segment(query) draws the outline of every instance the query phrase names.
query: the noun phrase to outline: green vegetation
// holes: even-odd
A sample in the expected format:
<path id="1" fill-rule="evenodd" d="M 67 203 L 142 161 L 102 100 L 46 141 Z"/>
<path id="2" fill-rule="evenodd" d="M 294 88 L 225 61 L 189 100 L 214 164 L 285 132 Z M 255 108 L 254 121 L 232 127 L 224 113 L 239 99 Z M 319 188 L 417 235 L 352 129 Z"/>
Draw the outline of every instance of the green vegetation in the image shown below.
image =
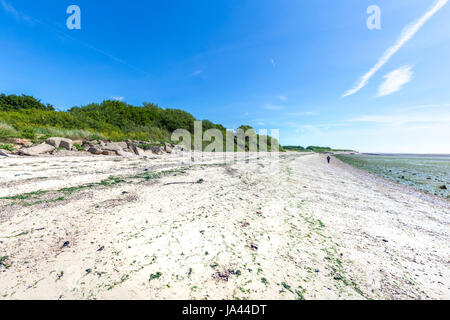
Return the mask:
<path id="1" fill-rule="evenodd" d="M 73 144 L 74 147 L 79 151 L 85 150 L 83 148 L 83 147 L 78 144 Z"/>
<path id="2" fill-rule="evenodd" d="M 4 150 L 13 151 L 14 151 L 14 146 L 10 144 L 0 144 L 0 149 Z"/>
<path id="3" fill-rule="evenodd" d="M 160 278 L 162 275 L 162 273 L 160 272 L 155 273 L 157 274 L 151 274 L 149 278 L 149 281 L 153 281 L 152 280 Z"/>
<path id="4" fill-rule="evenodd" d="M 7 262 L 9 258 L 8 256 L 2 256 L 4 257 L 0 257 L 0 266 L 4 266 L 7 269 L 11 267 L 11 264 Z"/>
<path id="5" fill-rule="evenodd" d="M 301 146 L 284 146 L 282 147 L 286 150 L 301 152 L 319 152 L 317 153 L 324 152 L 340 152 L 338 151 L 345 152 L 354 152 L 353 150 L 339 149 L 335 149 L 328 147 L 313 146 L 309 146 L 305 148 Z"/>
<path id="6" fill-rule="evenodd" d="M 170 142 L 172 132 L 177 129 L 185 129 L 193 134 L 195 117 L 181 109 L 164 109 L 153 103 L 143 103 L 143 106 L 134 106 L 118 101 L 106 100 L 101 103 L 92 103 L 85 106 L 71 108 L 68 112 L 55 111 L 54 107 L 48 104 L 44 104 L 35 98 L 26 95 L 18 96 L 0 94 L 0 141 L 5 141 L 9 138 L 16 137 L 29 139 L 33 141 L 41 141 L 49 137 L 54 136 L 77 139 L 122 141 L 128 139 L 146 141 L 153 143 L 159 143 Z M 226 128 L 219 124 L 215 124 L 208 120 L 203 120 L 202 125 L 203 132 L 209 129 L 217 129 L 222 133 L 225 143 Z M 248 140 L 244 146 L 248 151 Z M 267 138 L 270 147 L 271 138 Z M 252 129 L 248 126 L 242 127 L 246 129 Z"/>
<path id="7" fill-rule="evenodd" d="M 309 152 L 309 150 L 307 150 L 303 147 L 301 146 L 283 146 L 283 147 L 285 150 L 301 152 Z"/>

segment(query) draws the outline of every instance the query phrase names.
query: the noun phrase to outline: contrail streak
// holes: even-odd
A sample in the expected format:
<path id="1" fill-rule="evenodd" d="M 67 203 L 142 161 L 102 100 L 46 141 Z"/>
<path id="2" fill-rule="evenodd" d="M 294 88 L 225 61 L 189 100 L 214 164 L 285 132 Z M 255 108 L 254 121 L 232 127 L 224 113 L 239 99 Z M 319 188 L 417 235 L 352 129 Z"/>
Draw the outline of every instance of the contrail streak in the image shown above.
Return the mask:
<path id="1" fill-rule="evenodd" d="M 408 41 L 416 34 L 429 19 L 443 7 L 447 4 L 448 0 L 439 0 L 427 13 L 418 20 L 404 28 L 399 38 L 395 44 L 391 47 L 387 49 L 379 60 L 371 70 L 361 77 L 361 78 L 358 84 L 353 88 L 349 90 L 341 96 L 343 98 L 354 94 L 367 85 L 369 80 L 382 66 L 386 64 L 393 55 Z"/>

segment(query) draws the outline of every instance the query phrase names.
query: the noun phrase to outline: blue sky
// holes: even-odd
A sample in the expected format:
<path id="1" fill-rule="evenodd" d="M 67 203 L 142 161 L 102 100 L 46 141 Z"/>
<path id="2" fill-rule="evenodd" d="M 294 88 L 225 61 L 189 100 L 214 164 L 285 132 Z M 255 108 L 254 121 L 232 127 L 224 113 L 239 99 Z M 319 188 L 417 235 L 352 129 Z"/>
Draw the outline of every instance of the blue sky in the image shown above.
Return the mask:
<path id="1" fill-rule="evenodd" d="M 55 1 L 0 0 L 0 91 L 9 94 L 30 94 L 63 110 L 74 106 L 115 98 L 137 106 L 148 100 L 164 107 L 185 109 L 199 119 L 208 119 L 232 129 L 242 124 L 249 124 L 258 129 L 279 129 L 281 144 L 306 145 L 323 145 L 369 152 L 411 152 L 450 153 L 450 4 L 445 0 L 360 0 L 324 1 L 276 0 L 114 1 L 59 0 Z M 77 4 L 81 10 L 81 30 L 70 30 L 66 28 L 67 6 Z M 365 24 L 369 16 L 366 11 L 371 4 L 381 8 L 381 30 L 369 30 Z M 367 74 L 367 83 L 360 80 Z"/>

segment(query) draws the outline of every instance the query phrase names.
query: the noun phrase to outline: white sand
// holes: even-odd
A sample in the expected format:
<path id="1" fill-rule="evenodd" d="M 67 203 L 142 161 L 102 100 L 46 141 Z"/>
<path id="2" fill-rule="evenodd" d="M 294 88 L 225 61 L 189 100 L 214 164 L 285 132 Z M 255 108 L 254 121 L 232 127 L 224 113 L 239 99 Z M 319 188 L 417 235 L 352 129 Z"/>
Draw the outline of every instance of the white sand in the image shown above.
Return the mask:
<path id="1" fill-rule="evenodd" d="M 197 165 L 152 179 L 132 178 L 146 169 L 150 171 L 180 168 L 186 159 L 166 157 L 124 159 L 119 157 L 15 158 L 0 158 L 0 197 L 17 195 L 40 190 L 53 190 L 99 182 L 111 176 L 120 177 L 125 181 L 114 185 L 95 185 L 70 192 L 51 192 L 34 196 L 33 200 L 0 200 L 0 257 L 8 256 L 0 270 L 0 299 L 298 299 L 446 299 L 450 299 L 449 201 L 423 194 L 350 167 L 334 159 L 329 166 L 322 155 L 282 154 L 279 171 L 272 171 L 273 160 L 263 159 L 258 163 L 241 161 L 235 164 L 215 165 L 223 162 L 219 154 L 208 155 L 203 167 Z"/>

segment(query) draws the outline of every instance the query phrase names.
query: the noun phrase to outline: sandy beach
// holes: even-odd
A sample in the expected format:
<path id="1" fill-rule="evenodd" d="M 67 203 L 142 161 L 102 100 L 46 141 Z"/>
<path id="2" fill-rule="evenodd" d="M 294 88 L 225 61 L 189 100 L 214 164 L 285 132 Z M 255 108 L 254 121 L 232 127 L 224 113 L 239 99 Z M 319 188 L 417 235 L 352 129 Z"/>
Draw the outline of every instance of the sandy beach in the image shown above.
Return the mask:
<path id="1" fill-rule="evenodd" d="M 11 157 L 0 160 L 0 299 L 360 299 L 450 299 L 450 249 L 449 224 L 450 202 L 383 179 L 347 165 L 334 158 L 329 166 L 324 155 L 316 154 L 283 153 L 274 171 L 274 159 L 264 157 L 256 161 L 224 162 L 221 154 L 207 154 L 203 160 L 192 165 L 183 157 L 174 155 L 129 158 L 110 156 L 58 157 Z"/>

